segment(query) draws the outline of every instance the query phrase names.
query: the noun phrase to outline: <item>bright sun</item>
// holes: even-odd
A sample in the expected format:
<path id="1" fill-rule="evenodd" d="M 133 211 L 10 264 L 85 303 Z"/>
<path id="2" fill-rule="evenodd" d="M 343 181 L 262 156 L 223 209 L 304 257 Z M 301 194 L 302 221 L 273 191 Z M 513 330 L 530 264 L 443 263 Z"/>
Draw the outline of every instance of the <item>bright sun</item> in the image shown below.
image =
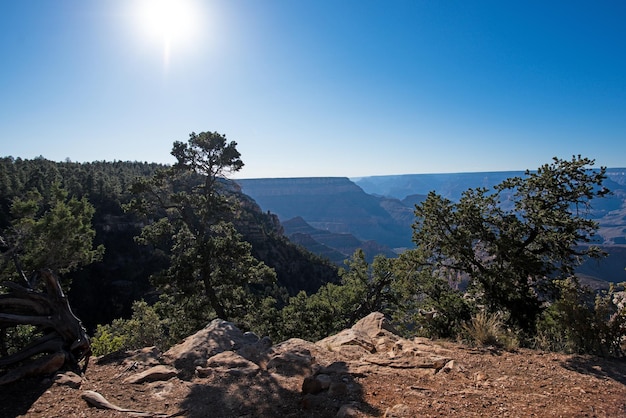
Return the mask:
<path id="1" fill-rule="evenodd" d="M 199 31 L 200 21 L 200 10 L 197 4 L 192 0 L 143 0 L 137 3 L 136 15 L 138 20 L 138 27 L 144 36 L 152 44 L 163 48 L 164 64 L 169 64 L 171 54 L 173 49 L 183 49 L 192 46 Z"/>

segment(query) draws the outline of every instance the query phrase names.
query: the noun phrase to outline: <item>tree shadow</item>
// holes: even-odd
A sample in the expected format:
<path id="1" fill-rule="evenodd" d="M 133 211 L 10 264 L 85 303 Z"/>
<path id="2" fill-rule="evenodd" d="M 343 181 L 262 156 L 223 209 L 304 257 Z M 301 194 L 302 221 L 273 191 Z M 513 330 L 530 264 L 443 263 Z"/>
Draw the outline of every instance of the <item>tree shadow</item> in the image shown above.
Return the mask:
<path id="1" fill-rule="evenodd" d="M 36 401 L 52 386 L 53 382 L 49 377 L 34 377 L 20 380 L 6 385 L 0 386 L 0 417 L 12 417 L 25 415 Z"/>
<path id="2" fill-rule="evenodd" d="M 564 368 L 577 372 L 593 376 L 604 379 L 611 379 L 622 384 L 626 385 L 626 359 L 620 358 L 607 358 L 588 356 L 575 356 L 562 363 Z"/>
<path id="3" fill-rule="evenodd" d="M 212 373 L 207 379 L 194 379 L 189 394 L 181 404 L 181 408 L 186 411 L 186 417 L 197 418 L 210 416 L 227 418 L 232 417 L 334 417 L 342 406 L 349 407 L 371 416 L 381 416 L 380 410 L 366 403 L 364 399 L 362 386 L 358 382 L 358 376 L 350 374 L 346 362 L 335 362 L 325 367 L 316 365 L 308 370 L 285 363 L 284 368 L 268 370 L 262 369 L 255 374 L 243 375 L 234 369 Z M 313 381 L 325 381 L 323 387 L 318 385 L 308 386 L 305 380 L 309 383 Z"/>

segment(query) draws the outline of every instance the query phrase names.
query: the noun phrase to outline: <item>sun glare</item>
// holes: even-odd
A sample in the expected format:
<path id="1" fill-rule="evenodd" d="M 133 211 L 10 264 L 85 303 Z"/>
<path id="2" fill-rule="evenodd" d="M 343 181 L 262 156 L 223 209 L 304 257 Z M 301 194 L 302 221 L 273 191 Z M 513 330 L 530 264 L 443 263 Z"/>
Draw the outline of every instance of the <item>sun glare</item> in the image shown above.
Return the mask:
<path id="1" fill-rule="evenodd" d="M 143 0 L 138 3 L 136 14 L 138 21 L 138 26 L 144 37 L 152 44 L 162 48 L 164 64 L 168 66 L 173 51 L 189 48 L 196 42 L 200 24 L 200 15 L 201 11 L 197 3 L 192 0 Z"/>

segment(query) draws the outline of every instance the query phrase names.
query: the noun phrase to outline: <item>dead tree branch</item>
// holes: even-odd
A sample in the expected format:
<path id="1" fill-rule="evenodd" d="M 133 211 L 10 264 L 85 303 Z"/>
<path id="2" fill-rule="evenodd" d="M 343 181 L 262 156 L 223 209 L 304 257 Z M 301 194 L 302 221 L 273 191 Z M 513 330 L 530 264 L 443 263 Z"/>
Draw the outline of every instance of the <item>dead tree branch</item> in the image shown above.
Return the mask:
<path id="1" fill-rule="evenodd" d="M 23 325 L 33 325 L 37 331 L 36 335 L 41 335 L 25 347 L 14 353 L 0 357 L 0 385 L 7 384 L 31 375 L 53 373 L 64 367 L 75 369 L 79 368 L 79 363 L 84 360 L 83 371 L 86 369 L 91 352 L 89 339 L 80 321 L 74 314 L 56 276 L 49 270 L 40 270 L 37 278 L 43 282 L 43 291 L 12 282 L 4 282 L 0 285 L 9 290 L 7 294 L 0 295 L 0 331 Z"/>

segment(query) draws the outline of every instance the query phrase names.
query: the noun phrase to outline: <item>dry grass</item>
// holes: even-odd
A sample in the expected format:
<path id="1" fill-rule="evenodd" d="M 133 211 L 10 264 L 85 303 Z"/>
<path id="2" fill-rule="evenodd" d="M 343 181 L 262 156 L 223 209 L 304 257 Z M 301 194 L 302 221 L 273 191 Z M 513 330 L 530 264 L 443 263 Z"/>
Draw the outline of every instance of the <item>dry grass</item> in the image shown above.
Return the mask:
<path id="1" fill-rule="evenodd" d="M 464 329 L 470 341 L 479 346 L 493 346 L 503 348 L 510 351 L 519 347 L 519 341 L 514 332 L 505 328 L 503 315 L 499 312 L 495 313 L 489 313 L 484 310 L 473 316 L 470 322 L 464 325 Z"/>

